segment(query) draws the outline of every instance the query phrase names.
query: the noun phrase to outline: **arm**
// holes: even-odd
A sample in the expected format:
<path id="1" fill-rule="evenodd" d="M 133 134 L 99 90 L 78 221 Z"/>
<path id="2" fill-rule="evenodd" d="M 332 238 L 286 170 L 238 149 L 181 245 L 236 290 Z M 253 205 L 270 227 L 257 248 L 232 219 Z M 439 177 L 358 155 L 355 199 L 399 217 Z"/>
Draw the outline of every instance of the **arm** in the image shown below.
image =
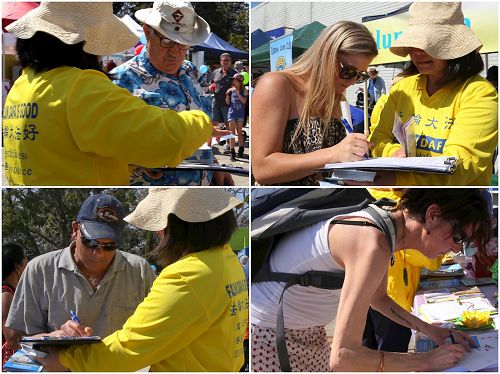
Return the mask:
<path id="1" fill-rule="evenodd" d="M 231 92 L 233 91 L 229 90 L 226 93 L 225 97 L 225 101 L 227 105 L 230 105 L 231 101 Z"/>
<path id="2" fill-rule="evenodd" d="M 246 91 L 245 89 L 245 94 L 243 95 L 238 91 L 236 91 L 240 102 L 244 105 L 245 105 L 247 101 L 247 96 Z"/>
<path id="3" fill-rule="evenodd" d="M 285 130 L 293 105 L 295 93 L 293 89 L 281 72 L 267 74 L 261 78 L 253 94 L 251 108 L 252 130 L 252 170 L 257 181 L 262 184 L 270 184 L 291 181 L 313 174 L 314 170 L 322 167 L 327 163 L 343 161 L 360 160 L 367 151 L 366 138 L 361 134 L 351 134 L 338 144 L 332 147 L 304 154 L 287 154 L 282 152 Z M 268 104 L 273 103 L 272 109 Z"/>
<path id="4" fill-rule="evenodd" d="M 13 298 L 12 294 L 8 292 L 3 292 L 2 295 L 2 333 L 5 338 L 9 344 L 11 346 L 15 349 L 19 348 L 18 347 L 18 340 L 22 337 L 21 333 L 13 329 L 6 326 L 7 317 L 8 315 Z"/>
<path id="5" fill-rule="evenodd" d="M 496 90 L 485 81 L 476 81 L 466 85 L 464 89 L 455 93 L 457 97 L 454 104 L 458 109 L 454 112 L 455 118 L 443 149 L 443 156 L 457 156 L 462 160 L 462 164 L 458 166 L 453 175 L 434 175 L 414 173 L 397 173 L 397 185 L 489 185 L 492 171 L 492 157 L 498 141 L 497 137 L 498 131 L 498 98 Z"/>
<path id="6" fill-rule="evenodd" d="M 59 358 L 62 364 L 73 371 L 134 371 L 157 362 L 164 360 L 180 351 L 197 339 L 211 325 L 204 308 L 192 306 L 201 304 L 194 292 L 182 277 L 162 274 L 156 280 L 150 293 L 124 325 L 122 329 L 106 337 L 101 343 L 84 346 L 74 346 L 60 353 Z"/>
<path id="7" fill-rule="evenodd" d="M 332 253 L 345 267 L 346 275 L 341 294 L 330 358 L 330 366 L 336 371 L 376 371 L 379 366 L 381 358 L 380 353 L 362 346 L 362 337 L 368 309 L 373 295 L 380 286 L 386 276 L 386 272 L 389 261 L 389 251 L 388 244 L 382 233 L 374 228 L 362 228 L 355 226 L 348 226 L 336 225 L 329 231 L 329 243 Z M 450 344 L 427 353 L 396 353 L 384 352 L 384 371 L 438 371 L 451 366 L 463 355 L 463 346 Z"/>
<path id="8" fill-rule="evenodd" d="M 86 70 L 75 81 L 67 97 L 67 115 L 71 131 L 77 147 L 84 152 L 91 152 L 104 157 L 120 157 L 130 164 L 137 164 L 147 167 L 156 167 L 160 165 L 175 166 L 201 146 L 212 135 L 212 127 L 208 115 L 196 110 L 178 113 L 147 105 L 140 99 L 132 96 L 125 90 L 114 85 L 100 73 Z"/>

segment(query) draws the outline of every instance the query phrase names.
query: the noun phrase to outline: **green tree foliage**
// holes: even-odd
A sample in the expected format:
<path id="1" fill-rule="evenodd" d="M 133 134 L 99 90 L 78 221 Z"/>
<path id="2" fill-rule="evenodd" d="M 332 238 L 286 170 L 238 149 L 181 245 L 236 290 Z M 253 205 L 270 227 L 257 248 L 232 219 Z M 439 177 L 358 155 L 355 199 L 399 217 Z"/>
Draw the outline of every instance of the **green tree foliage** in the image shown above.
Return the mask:
<path id="1" fill-rule="evenodd" d="M 136 206 L 147 194 L 147 189 L 135 188 L 117 188 L 107 189 L 97 188 L 87 189 L 79 188 L 63 189 L 59 188 L 27 189 L 14 189 L 10 188 L 2 190 L 2 242 L 16 242 L 25 247 L 29 258 L 68 246 L 71 241 L 71 224 L 76 218 L 81 205 L 86 198 L 92 194 L 107 193 L 114 196 L 121 201 L 127 214 L 133 211 Z M 139 229 L 131 225 L 126 225 L 122 250 L 143 256 L 155 246 L 156 240 L 155 233 Z M 248 227 L 248 204 L 235 210 L 240 227 Z M 248 189 L 236 189 L 227 189 L 241 200 L 247 199 Z"/>
<path id="2" fill-rule="evenodd" d="M 195 9 L 196 13 L 206 20 L 211 27 L 211 31 L 237 48 L 248 51 L 249 16 L 248 3 L 242 2 L 193 2 L 192 4 Z M 122 17 L 127 14 L 137 21 L 134 16 L 136 10 L 146 8 L 151 8 L 154 3 L 144 2 L 114 2 L 113 5 L 114 12 L 118 17 Z"/>

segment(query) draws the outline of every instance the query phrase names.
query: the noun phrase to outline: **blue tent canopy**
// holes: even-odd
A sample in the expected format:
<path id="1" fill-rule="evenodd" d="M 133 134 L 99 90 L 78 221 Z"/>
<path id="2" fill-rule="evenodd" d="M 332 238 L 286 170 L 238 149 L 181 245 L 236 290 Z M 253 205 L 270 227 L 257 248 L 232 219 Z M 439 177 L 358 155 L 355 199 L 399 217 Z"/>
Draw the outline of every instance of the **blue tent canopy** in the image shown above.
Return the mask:
<path id="1" fill-rule="evenodd" d="M 215 34 L 212 31 L 209 36 L 203 43 L 193 47 L 193 51 L 204 51 L 210 53 L 217 53 L 215 54 L 226 52 L 230 54 L 234 58 L 248 58 L 248 53 L 241 50 L 233 46 L 219 37 Z"/>
<path id="2" fill-rule="evenodd" d="M 260 29 L 257 29 L 251 33 L 251 48 L 254 49 L 266 43 L 271 40 L 271 37 L 265 33 L 265 32 Z"/>

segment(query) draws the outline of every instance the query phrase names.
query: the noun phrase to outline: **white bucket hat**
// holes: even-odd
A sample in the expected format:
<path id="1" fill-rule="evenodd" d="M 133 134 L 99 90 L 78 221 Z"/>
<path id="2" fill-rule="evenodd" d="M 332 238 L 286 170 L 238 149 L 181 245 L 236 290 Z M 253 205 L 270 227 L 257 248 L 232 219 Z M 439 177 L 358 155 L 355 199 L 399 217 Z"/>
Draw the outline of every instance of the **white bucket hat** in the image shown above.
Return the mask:
<path id="1" fill-rule="evenodd" d="M 127 50 L 135 45 L 139 40 L 123 22 L 113 14 L 112 3 L 108 2 L 42 2 L 38 7 L 30 11 L 18 20 L 7 26 L 6 30 L 19 39 L 29 39 L 39 30 L 57 38 L 66 44 L 72 45 L 85 41 L 83 48 L 85 52 L 95 55 L 109 55 Z"/>
<path id="2" fill-rule="evenodd" d="M 154 1 L 153 8 L 142 9 L 135 12 L 135 16 L 138 20 L 150 26 L 168 38 L 178 43 L 193 46 L 200 44 L 206 40 L 210 33 L 210 28 L 207 22 L 201 17 L 197 15 L 190 2 L 182 0 L 176 0 L 158 1 Z"/>
<path id="3" fill-rule="evenodd" d="M 461 8 L 461 2 L 414 2 L 409 9 L 409 20 L 408 27 L 398 39 L 393 44 L 389 49 L 394 54 L 405 57 L 408 53 L 407 48 L 411 47 L 424 50 L 427 54 L 434 58 L 444 60 L 450 60 L 462 57 L 473 51 L 478 51 L 482 46 L 481 40 L 468 28 L 464 24 L 464 17 Z"/>
<path id="4" fill-rule="evenodd" d="M 198 222 L 205 222 L 216 218 L 239 205 L 243 203 L 241 200 L 237 199 L 227 192 L 218 188 L 206 188 L 202 189 L 196 188 L 177 188 L 173 189 L 157 188 L 152 188 L 145 199 L 140 202 L 132 213 L 125 217 L 124 220 L 139 228 L 150 231 L 156 231 L 163 230 L 167 225 L 168 215 L 172 213 L 182 220 L 193 223 Z"/>

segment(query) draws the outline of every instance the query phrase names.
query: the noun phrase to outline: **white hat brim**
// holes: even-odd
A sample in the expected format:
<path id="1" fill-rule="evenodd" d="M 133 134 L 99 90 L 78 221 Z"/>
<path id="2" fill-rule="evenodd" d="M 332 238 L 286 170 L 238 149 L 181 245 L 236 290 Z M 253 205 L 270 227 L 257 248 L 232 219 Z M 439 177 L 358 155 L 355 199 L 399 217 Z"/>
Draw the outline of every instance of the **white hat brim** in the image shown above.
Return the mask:
<path id="1" fill-rule="evenodd" d="M 29 39 L 38 31 L 44 32 L 57 38 L 66 44 L 72 45 L 84 41 L 85 43 L 83 48 L 85 52 L 95 55 L 108 55 L 124 51 L 136 45 L 139 39 L 119 18 L 112 14 L 105 19 L 85 25 L 80 22 L 75 22 L 71 28 L 67 26 L 69 15 L 46 12 L 43 2 L 40 6 L 27 13 L 19 19 L 6 27 L 6 30 L 16 37 L 22 39 Z"/>
<path id="2" fill-rule="evenodd" d="M 135 16 L 138 20 L 150 26 L 163 35 L 172 40 L 178 43 L 193 46 L 199 45 L 205 41 L 210 34 L 210 27 L 206 21 L 201 17 L 197 15 L 195 23 L 196 27 L 194 32 L 188 33 L 182 33 L 167 29 L 164 24 L 162 28 L 162 18 L 160 13 L 154 8 L 136 10 Z"/>
<path id="3" fill-rule="evenodd" d="M 213 189 L 209 188 L 205 189 L 185 188 L 168 189 L 162 188 L 152 189 L 149 190 L 147 197 L 140 202 L 132 213 L 124 218 L 125 221 L 139 228 L 150 231 L 159 231 L 167 228 L 168 215 L 172 213 L 182 220 L 193 223 L 209 221 L 216 218 L 230 210 L 242 204 L 242 201 L 232 196 L 227 192 L 220 189 Z"/>

